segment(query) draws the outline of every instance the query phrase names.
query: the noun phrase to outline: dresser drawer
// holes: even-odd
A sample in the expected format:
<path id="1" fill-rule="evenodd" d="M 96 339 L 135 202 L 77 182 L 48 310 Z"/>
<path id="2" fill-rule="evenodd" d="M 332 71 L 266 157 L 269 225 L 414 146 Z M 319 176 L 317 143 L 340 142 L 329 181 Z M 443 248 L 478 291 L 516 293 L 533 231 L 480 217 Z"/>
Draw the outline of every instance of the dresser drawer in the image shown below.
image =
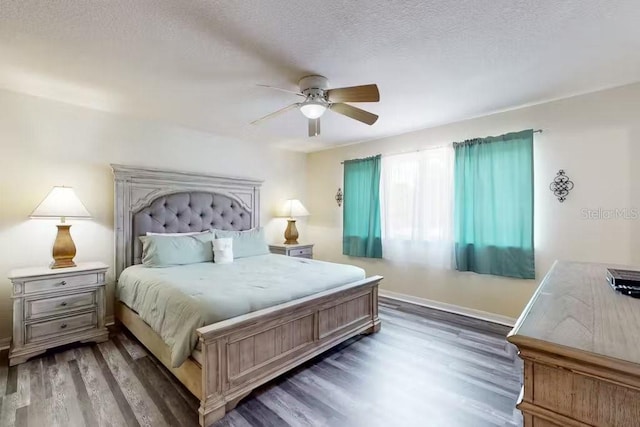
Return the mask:
<path id="1" fill-rule="evenodd" d="M 311 257 L 312 253 L 312 248 L 302 248 L 298 249 L 291 249 L 289 252 L 289 256 L 298 257 Z"/>
<path id="2" fill-rule="evenodd" d="M 52 338 L 62 335 L 83 330 L 91 329 L 97 327 L 97 313 L 94 311 L 87 313 L 66 317 L 54 320 L 30 324 L 26 324 L 25 342 L 29 343 Z"/>
<path id="3" fill-rule="evenodd" d="M 63 278 L 55 278 L 36 280 L 24 281 L 24 293 L 27 294 L 45 291 L 54 291 L 52 290 L 61 291 L 70 288 L 93 285 L 98 285 L 98 273 L 91 273 L 89 274 L 85 274 L 72 276 L 68 276 Z"/>
<path id="4" fill-rule="evenodd" d="M 64 296 L 25 301 L 25 319 L 29 320 L 57 314 L 63 313 L 69 310 L 86 308 L 90 308 L 96 304 L 96 292 L 92 291 Z"/>
<path id="5" fill-rule="evenodd" d="M 637 426 L 640 412 L 640 391 L 636 387 L 628 386 L 613 380 L 588 373 L 583 373 L 561 367 L 539 363 L 533 363 L 533 376 L 529 382 L 525 381 L 525 388 L 530 387 L 534 405 L 588 425 L 601 426 Z M 555 422 L 559 426 L 566 425 L 559 416 Z M 537 419 L 534 426 L 545 425 L 556 425 L 552 423 L 541 424 Z M 623 406 L 618 402 L 624 402 Z M 630 373 L 629 378 L 633 377 Z"/>

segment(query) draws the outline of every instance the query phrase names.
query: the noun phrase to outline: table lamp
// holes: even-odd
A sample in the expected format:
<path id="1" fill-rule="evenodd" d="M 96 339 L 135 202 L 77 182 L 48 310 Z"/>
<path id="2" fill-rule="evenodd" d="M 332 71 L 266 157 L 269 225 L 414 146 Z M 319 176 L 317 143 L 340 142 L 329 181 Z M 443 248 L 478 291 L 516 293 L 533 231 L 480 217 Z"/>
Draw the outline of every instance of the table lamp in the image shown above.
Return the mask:
<path id="1" fill-rule="evenodd" d="M 306 216 L 311 215 L 298 199 L 290 199 L 285 202 L 280 212 L 280 216 L 287 217 L 288 225 L 284 234 L 285 240 L 284 244 L 298 244 L 298 240 L 299 235 L 296 226 L 296 217 Z"/>
<path id="2" fill-rule="evenodd" d="M 51 269 L 72 267 L 77 265 L 72 261 L 76 254 L 76 248 L 71 236 L 70 231 L 71 225 L 65 223 L 66 218 L 91 218 L 90 214 L 76 195 L 73 189 L 69 187 L 55 186 L 30 215 L 31 218 L 60 218 L 60 222 L 57 226 L 58 229 L 52 252 L 54 261 L 51 265 Z"/>

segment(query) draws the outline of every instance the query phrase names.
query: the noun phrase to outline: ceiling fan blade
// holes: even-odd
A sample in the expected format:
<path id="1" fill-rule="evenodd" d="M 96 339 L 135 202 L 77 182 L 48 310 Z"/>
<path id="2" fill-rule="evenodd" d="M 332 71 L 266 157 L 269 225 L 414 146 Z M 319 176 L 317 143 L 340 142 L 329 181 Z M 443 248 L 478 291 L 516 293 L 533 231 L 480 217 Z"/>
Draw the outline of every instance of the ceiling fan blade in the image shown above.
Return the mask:
<path id="1" fill-rule="evenodd" d="M 328 100 L 331 102 L 379 102 L 380 98 L 378 88 L 376 84 L 368 84 L 370 85 L 365 85 L 341 88 L 331 89 L 327 91 Z"/>
<path id="2" fill-rule="evenodd" d="M 308 132 L 309 137 L 313 137 L 321 135 L 320 134 L 320 120 L 321 119 L 318 118 L 314 119 L 309 119 L 308 124 L 308 128 L 309 134 Z"/>
<path id="3" fill-rule="evenodd" d="M 262 121 L 272 118 L 288 111 L 294 108 L 298 108 L 299 104 L 295 103 L 288 106 L 264 116 L 251 122 L 252 126 Z"/>
<path id="4" fill-rule="evenodd" d="M 280 91 L 293 94 L 304 97 L 306 96 L 301 93 L 299 92 L 286 89 L 272 86 L 268 85 L 261 84 L 257 84 L 257 86 Z"/>
<path id="5" fill-rule="evenodd" d="M 333 111 L 372 126 L 378 119 L 378 115 L 369 112 L 353 106 L 347 104 L 341 103 L 334 103 L 336 104 L 331 104 L 329 108 Z"/>

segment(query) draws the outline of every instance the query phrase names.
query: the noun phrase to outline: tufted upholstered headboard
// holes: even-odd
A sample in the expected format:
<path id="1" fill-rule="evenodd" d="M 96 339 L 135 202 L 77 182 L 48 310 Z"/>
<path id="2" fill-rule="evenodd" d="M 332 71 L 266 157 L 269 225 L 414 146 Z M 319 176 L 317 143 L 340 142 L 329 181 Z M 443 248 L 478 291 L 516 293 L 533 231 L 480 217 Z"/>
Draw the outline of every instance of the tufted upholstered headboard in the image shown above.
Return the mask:
<path id="1" fill-rule="evenodd" d="M 138 238 L 148 232 L 163 233 L 176 233 L 207 230 L 214 228 L 229 230 L 245 230 L 259 226 L 259 192 L 262 181 L 251 179 L 218 176 L 116 165 L 112 165 L 114 175 L 115 189 L 116 280 L 125 267 L 141 262 L 141 244 Z"/>

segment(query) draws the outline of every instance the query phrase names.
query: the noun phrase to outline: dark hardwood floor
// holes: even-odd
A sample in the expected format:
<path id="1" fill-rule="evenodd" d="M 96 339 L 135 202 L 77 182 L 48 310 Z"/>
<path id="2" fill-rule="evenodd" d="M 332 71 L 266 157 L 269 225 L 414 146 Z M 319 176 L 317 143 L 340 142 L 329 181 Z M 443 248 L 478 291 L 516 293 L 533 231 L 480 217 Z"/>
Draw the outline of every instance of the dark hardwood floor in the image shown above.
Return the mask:
<path id="1" fill-rule="evenodd" d="M 353 339 L 255 391 L 223 419 L 216 426 L 483 426 L 521 426 L 521 416 L 514 406 L 519 391 L 522 366 L 513 349 L 505 340 L 507 327 L 390 300 L 381 300 L 382 330 L 377 334 Z M 9 369 L 5 351 L 0 357 L 0 426 L 197 426 L 197 410 L 199 402 L 126 332 L 114 330 L 110 340 L 104 344 L 75 346 L 52 352 Z"/>

